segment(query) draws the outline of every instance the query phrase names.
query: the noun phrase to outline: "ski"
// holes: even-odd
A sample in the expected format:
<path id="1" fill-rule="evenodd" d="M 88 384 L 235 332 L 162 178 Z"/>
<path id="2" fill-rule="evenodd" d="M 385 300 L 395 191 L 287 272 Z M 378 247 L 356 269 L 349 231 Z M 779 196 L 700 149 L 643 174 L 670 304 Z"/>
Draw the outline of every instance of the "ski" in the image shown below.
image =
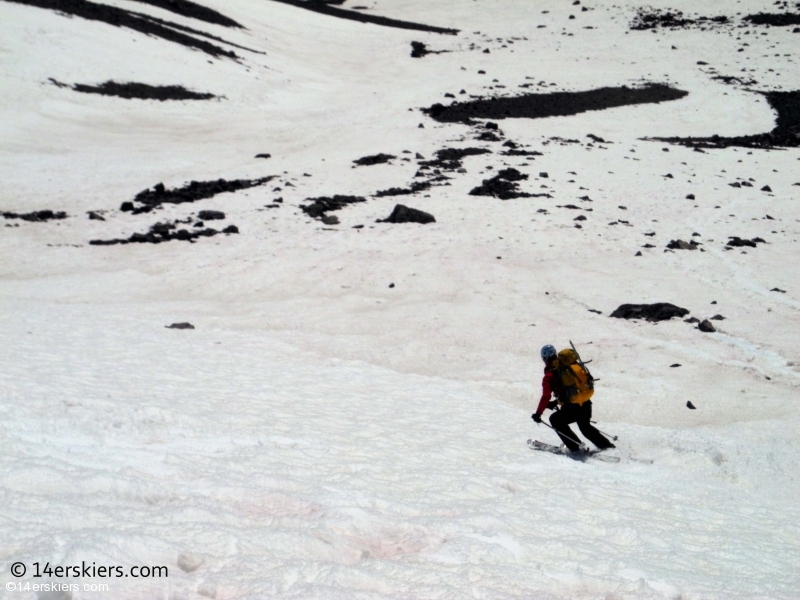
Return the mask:
<path id="1" fill-rule="evenodd" d="M 604 454 L 602 450 L 590 450 L 586 452 L 577 454 L 573 454 L 567 451 L 562 450 L 560 447 L 535 440 L 529 439 L 527 443 L 530 449 L 542 451 L 565 456 L 581 461 L 587 458 L 595 458 L 602 461 L 610 463 L 618 463 L 621 458 Z"/>

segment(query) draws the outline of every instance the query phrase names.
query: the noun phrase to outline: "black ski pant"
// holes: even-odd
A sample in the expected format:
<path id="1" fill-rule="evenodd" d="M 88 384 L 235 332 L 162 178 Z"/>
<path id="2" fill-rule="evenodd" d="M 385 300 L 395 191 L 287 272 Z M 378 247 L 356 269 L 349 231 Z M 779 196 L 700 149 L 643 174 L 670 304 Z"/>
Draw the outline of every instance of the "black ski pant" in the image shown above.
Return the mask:
<path id="1" fill-rule="evenodd" d="M 564 405 L 550 416 L 550 422 L 567 448 L 573 451 L 579 449 L 578 438 L 568 425 L 575 422 L 584 436 L 600 449 L 612 447 L 612 443 L 595 428 L 590 422 L 592 414 L 592 401 L 586 401 L 581 405 L 570 403 Z"/>

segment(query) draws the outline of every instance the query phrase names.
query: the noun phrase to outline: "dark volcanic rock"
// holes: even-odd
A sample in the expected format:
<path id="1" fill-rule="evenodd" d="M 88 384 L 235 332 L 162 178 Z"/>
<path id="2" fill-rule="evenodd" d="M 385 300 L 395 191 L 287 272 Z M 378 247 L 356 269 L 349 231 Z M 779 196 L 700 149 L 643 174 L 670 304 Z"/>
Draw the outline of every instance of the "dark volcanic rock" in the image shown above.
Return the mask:
<path id="1" fill-rule="evenodd" d="M 711 322 L 707 319 L 700 322 L 697 327 L 700 331 L 705 332 L 715 332 L 716 330 Z"/>
<path id="2" fill-rule="evenodd" d="M 724 137 L 717 135 L 704 138 L 682 138 L 678 137 L 664 138 L 645 138 L 650 140 L 666 142 L 696 148 L 715 148 L 738 147 L 757 148 L 800 147 L 800 91 L 774 92 L 756 92 L 763 94 L 772 108 L 777 112 L 776 126 L 771 132 L 759 134 L 731 137 Z"/>
<path id="3" fill-rule="evenodd" d="M 206 100 L 216 98 L 213 94 L 195 92 L 179 86 L 153 86 L 145 84 L 132 82 L 126 83 L 119 83 L 112 81 L 107 81 L 97 86 L 78 84 L 73 85 L 72 89 L 78 92 L 120 97 L 126 99 L 143 99 L 164 101 L 169 100 Z"/>
<path id="4" fill-rule="evenodd" d="M 6 219 L 19 219 L 31 222 L 45 222 L 51 220 L 57 220 L 64 219 L 68 217 L 66 213 L 61 211 L 57 212 L 50 210 L 41 210 L 28 213 L 20 214 L 12 212 L 6 212 L 0 213 Z"/>
<path id="5" fill-rule="evenodd" d="M 7 0 L 7 1 L 51 10 L 64 15 L 77 16 L 87 20 L 98 21 L 117 27 L 123 27 L 185 46 L 199 50 L 215 57 L 239 58 L 235 53 L 187 34 L 192 33 L 213 39 L 216 37 L 181 25 L 144 14 L 104 4 L 95 3 L 88 0 Z"/>
<path id="6" fill-rule="evenodd" d="M 237 191 L 262 185 L 275 177 L 270 176 L 253 180 L 235 180 L 229 181 L 222 179 L 204 182 L 192 181 L 186 186 L 169 190 L 161 183 L 157 184 L 152 190 L 148 189 L 141 192 L 134 198 L 132 213 L 137 214 L 150 211 L 161 204 L 169 203 L 176 204 L 196 201 L 213 197 L 218 194 Z M 120 210 L 126 210 L 124 203 Z"/>
<path id="7" fill-rule="evenodd" d="M 239 233 L 238 228 L 232 225 L 221 232 L 211 228 L 207 228 L 193 231 L 189 231 L 185 229 L 177 229 L 176 223 L 165 222 L 154 224 L 146 234 L 135 233 L 126 239 L 96 240 L 91 240 L 89 245 L 110 245 L 134 243 L 151 243 L 156 244 L 175 240 L 192 242 L 201 237 L 212 237 L 218 234 L 223 233 L 227 234 L 234 233 Z"/>
<path id="8" fill-rule="evenodd" d="M 187 322 L 180 322 L 178 323 L 174 323 L 168 326 L 165 326 L 165 328 L 184 330 L 187 329 L 195 329 L 195 328 L 191 323 Z"/>
<path id="9" fill-rule="evenodd" d="M 483 180 L 481 185 L 471 190 L 468 194 L 476 196 L 492 196 L 504 200 L 522 197 L 532 197 L 532 194 L 519 191 L 517 181 L 528 179 L 529 175 L 523 174 L 513 168 L 508 168 L 499 171 L 497 175 L 490 179 Z"/>
<path id="10" fill-rule="evenodd" d="M 800 25 L 800 14 L 794 13 L 775 13 L 771 14 L 765 13 L 759 13 L 744 17 L 744 20 L 754 25 L 787 26 Z"/>
<path id="11" fill-rule="evenodd" d="M 333 197 L 328 197 L 308 198 L 305 200 L 312 203 L 308 205 L 300 205 L 301 210 L 311 217 L 317 219 L 322 217 L 326 212 L 339 210 L 352 203 L 364 202 L 367 200 L 362 196 L 334 195 Z"/>
<path id="12" fill-rule="evenodd" d="M 198 213 L 198 218 L 203 221 L 210 220 L 221 220 L 225 219 L 225 213 L 221 211 L 209 210 L 203 210 Z"/>
<path id="13" fill-rule="evenodd" d="M 661 84 L 650 84 L 640 88 L 629 88 L 625 86 L 613 88 L 609 87 L 580 92 L 557 92 L 541 94 L 530 94 L 514 97 L 500 97 L 474 100 L 469 102 L 455 102 L 448 106 L 437 103 L 428 108 L 422 109 L 428 116 L 440 122 L 455 122 L 470 123 L 472 119 L 540 118 L 572 115 L 594 110 L 600 110 L 621 106 L 648 103 L 656 103 L 674 100 L 684 97 L 689 93 Z"/>
<path id="14" fill-rule="evenodd" d="M 694 250 L 698 248 L 700 244 L 692 239 L 689 243 L 683 240 L 677 239 L 679 240 L 671 240 L 667 245 L 668 250 L 669 249 Z"/>
<path id="15" fill-rule="evenodd" d="M 363 157 L 353 161 L 356 165 L 361 166 L 368 166 L 390 162 L 389 161 L 397 157 L 392 155 L 381 153 L 369 156 Z"/>
<path id="16" fill-rule="evenodd" d="M 733 247 L 751 247 L 756 248 L 758 243 L 767 243 L 762 238 L 758 237 L 754 238 L 750 240 L 740 238 L 736 236 L 729 236 L 729 240 L 726 242 L 726 246 Z"/>
<path id="17" fill-rule="evenodd" d="M 412 41 L 411 44 L 412 48 L 411 57 L 416 58 L 422 58 L 430 52 L 426 49 L 426 45 L 424 43 L 416 41 Z"/>
<path id="18" fill-rule="evenodd" d="M 660 28 L 679 29 L 688 29 L 694 27 L 707 27 L 727 24 L 732 21 L 726 16 L 686 18 L 681 11 L 675 11 L 652 9 L 640 9 L 630 26 L 631 30 L 647 30 Z"/>
<path id="19" fill-rule="evenodd" d="M 435 152 L 436 160 L 420 161 L 418 164 L 422 167 L 428 167 L 451 171 L 462 167 L 462 159 L 468 156 L 487 154 L 492 152 L 484 148 L 444 148 Z"/>
<path id="20" fill-rule="evenodd" d="M 689 310 L 669 303 L 656 303 L 652 304 L 624 304 L 617 308 L 610 316 L 615 318 L 632 319 L 643 319 L 653 322 L 668 320 L 677 317 L 682 317 L 689 314 Z"/>
<path id="21" fill-rule="evenodd" d="M 90 220 L 96 220 L 105 221 L 104 217 L 98 213 L 94 211 L 87 211 L 87 214 Z"/>
<path id="22" fill-rule="evenodd" d="M 686 405 L 688 409 L 695 410 L 696 408 L 692 403 L 691 401 L 687 401 Z"/>
<path id="23" fill-rule="evenodd" d="M 195 3 L 188 0 L 134 0 L 136 1 L 158 7 L 186 17 L 192 18 L 210 23 L 229 27 L 242 28 L 242 26 L 235 21 L 213 10 Z"/>
<path id="24" fill-rule="evenodd" d="M 271 158 L 271 154 L 267 153 L 262 153 L 255 155 L 255 158 L 262 158 L 267 159 Z"/>
<path id="25" fill-rule="evenodd" d="M 354 12 L 350 10 L 338 8 L 329 5 L 329 3 L 317 1 L 295 0 L 274 0 L 285 4 L 334 17 L 383 26 L 409 30 L 425 31 L 435 33 L 456 35 L 460 30 L 430 26 L 422 24 L 398 20 L 380 16 Z"/>
<path id="26" fill-rule="evenodd" d="M 402 195 L 409 195 L 417 192 L 426 190 L 431 187 L 431 183 L 428 180 L 423 182 L 413 182 L 409 188 L 397 188 L 395 187 L 379 191 L 374 194 L 375 197 L 384 197 Z"/>
<path id="27" fill-rule="evenodd" d="M 426 212 L 399 204 L 397 204 L 394 208 L 390 216 L 385 219 L 376 222 L 397 223 L 415 223 L 426 224 L 436 222 L 434 216 Z"/>

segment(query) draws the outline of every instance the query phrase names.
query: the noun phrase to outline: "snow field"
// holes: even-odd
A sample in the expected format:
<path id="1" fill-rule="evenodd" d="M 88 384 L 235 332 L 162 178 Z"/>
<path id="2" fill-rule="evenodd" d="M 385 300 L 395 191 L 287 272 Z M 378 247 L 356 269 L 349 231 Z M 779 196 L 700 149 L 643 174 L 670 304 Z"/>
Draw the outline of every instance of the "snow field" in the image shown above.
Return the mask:
<path id="1" fill-rule="evenodd" d="M 110 581 L 115 598 L 195 598 L 200 586 L 214 587 L 217 598 L 537 597 L 552 598 L 792 598 L 797 588 L 798 534 L 796 442 L 781 442 L 790 427 L 766 420 L 740 427 L 669 430 L 602 422 L 603 397 L 594 402 L 601 428 L 621 436 L 618 465 L 539 454 L 525 448 L 527 436 L 553 441 L 554 434 L 531 424 L 526 413 L 492 399 L 469 384 L 398 373 L 359 362 L 332 360 L 303 352 L 260 333 L 206 329 L 172 332 L 138 315 L 134 306 L 24 305 L 6 311 L 2 332 L 5 364 L 11 351 L 26 356 L 26 368 L 2 372 L 4 427 L 3 503 L 14 511 L 3 559 L 71 564 L 88 559 L 111 564 L 168 565 L 170 580 Z M 186 575 L 175 564 L 181 552 L 202 555 L 204 566 Z M 169 304 L 156 307 L 168 321 Z"/>

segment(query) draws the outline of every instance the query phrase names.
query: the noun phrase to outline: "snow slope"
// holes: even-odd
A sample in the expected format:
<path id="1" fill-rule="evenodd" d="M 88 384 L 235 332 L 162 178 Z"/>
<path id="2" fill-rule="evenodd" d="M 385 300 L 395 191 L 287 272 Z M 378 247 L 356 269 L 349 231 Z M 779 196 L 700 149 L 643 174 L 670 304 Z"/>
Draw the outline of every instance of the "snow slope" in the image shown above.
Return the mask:
<path id="1" fill-rule="evenodd" d="M 799 89 L 800 37 L 788 28 L 628 32 L 635 5 L 503 2 L 373 2 L 370 13 L 461 30 L 449 36 L 360 24 L 269 1 L 204 2 L 247 28 L 232 31 L 127 0 L 106 3 L 196 28 L 266 54 L 236 50 L 242 60 L 219 59 L 143 34 L 11 2 L 0 2 L 0 127 L 1 211 L 65 210 L 71 218 L 42 224 L 6 219 L 0 228 L 0 410 L 4 412 L 2 494 L 2 583 L 44 581 L 8 573 L 11 563 L 168 565 L 169 579 L 109 580 L 110 593 L 75 591 L 72 598 L 199 598 L 800 598 L 798 353 L 797 240 L 798 151 L 731 149 L 704 152 L 647 141 L 643 137 L 758 134 L 774 127 L 774 113 L 757 93 L 710 78 L 747 72 L 761 91 Z M 475 127 L 438 124 L 418 111 L 453 94 L 516 93 L 522 83 L 547 83 L 525 91 L 575 91 L 661 81 L 690 92 L 684 100 L 543 119 L 498 121 L 506 138 L 543 153 L 531 160 L 500 155 L 501 143 L 475 141 Z M 620 437 L 617 465 L 533 453 L 524 446 L 530 436 L 554 443 L 555 435 L 528 418 L 538 399 L 541 345 L 573 339 L 600 380 L 594 409 L 601 428 Z M 174 188 L 190 180 L 251 178 L 278 175 L 266 186 L 139 215 L 118 211 L 120 204 L 159 182 Z M 241 234 L 186 242 L 97 247 L 87 241 L 130 236 L 161 220 L 184 219 L 202 209 L 223 210 Z M 492 154 L 469 157 L 446 185 L 412 196 L 369 198 L 375 191 L 410 184 L 419 166 L 401 158 L 466 146 L 491 148 Z M 112 80 L 183 86 L 222 97 L 211 102 L 153 102 L 82 94 L 48 83 L 49 78 L 72 84 Z M 620 303 L 673 301 L 701 319 L 723 314 L 708 335 L 679 320 L 655 324 L 608 318 Z M 521 188 L 554 196 L 504 201 L 467 194 L 484 179 L 511 165 L 530 175 Z M 300 212 L 307 197 L 360 194 L 369 200 L 338 211 L 339 225 L 325 226 Z M 433 213 L 438 223 L 423 226 L 378 224 L 398 202 Z M 716 3 L 708 13 L 734 15 L 773 10 L 767 2 Z M 399 157 L 390 164 L 353 168 L 353 159 L 382 151 Z M 766 238 L 757 248 L 723 249 L 729 235 Z M 704 251 L 663 252 L 667 241 L 698 239 Z M 203 566 L 188 574 L 176 566 L 182 552 L 203 556 Z M 409 42 L 419 40 L 444 53 L 413 60 Z M 195 331 L 164 329 L 177 320 L 194 323 Z M 7 592 L 9 598 L 48 598 L 33 592 Z M 666 6 L 691 13 L 695 4 L 676 2 Z M 106 221 L 88 220 L 87 210 L 103 211 Z M 613 143 L 587 145 L 589 132 Z M 753 178 L 752 188 L 727 185 Z"/>

